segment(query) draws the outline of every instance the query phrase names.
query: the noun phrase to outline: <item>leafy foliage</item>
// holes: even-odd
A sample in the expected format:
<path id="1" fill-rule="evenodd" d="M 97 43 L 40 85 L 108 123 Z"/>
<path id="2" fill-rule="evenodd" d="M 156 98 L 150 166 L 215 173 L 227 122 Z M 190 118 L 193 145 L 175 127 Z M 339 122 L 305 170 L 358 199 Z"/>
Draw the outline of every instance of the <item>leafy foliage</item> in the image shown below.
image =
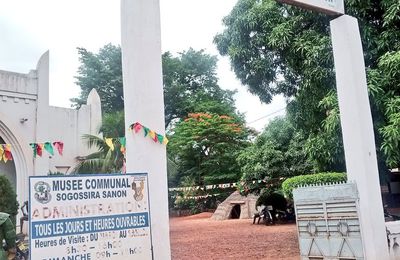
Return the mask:
<path id="1" fill-rule="evenodd" d="M 15 217 L 18 213 L 18 209 L 19 205 L 16 198 L 17 196 L 9 180 L 4 176 L 0 176 L 0 195 L 1 193 L 0 200 L 0 212 L 9 213 L 13 221 L 15 225 Z"/>
<path id="2" fill-rule="evenodd" d="M 79 158 L 77 166 L 71 171 L 74 173 L 114 173 L 121 172 L 124 164 L 124 156 L 120 150 L 121 145 L 119 141 L 119 137 L 125 137 L 124 112 L 122 111 L 109 112 L 103 116 L 102 124 L 99 130 L 99 135 L 93 135 L 87 134 L 82 137 L 88 148 L 94 152 L 86 156 Z M 113 138 L 114 151 L 112 151 L 103 138 Z"/>
<path id="3" fill-rule="evenodd" d="M 121 50 L 120 48 L 111 44 L 108 44 L 101 48 L 97 54 L 91 52 L 83 48 L 78 48 L 79 59 L 81 64 L 78 69 L 78 76 L 76 76 L 76 83 L 81 89 L 80 97 L 71 99 L 71 101 L 76 104 L 74 106 L 79 108 L 81 105 L 86 103 L 86 100 L 90 92 L 93 88 L 96 89 L 100 97 L 103 111 L 107 113 L 111 112 L 120 111 L 123 109 L 123 94 Z"/>
<path id="4" fill-rule="evenodd" d="M 243 122 L 236 118 L 224 115 L 220 115 L 208 113 L 190 113 L 187 118 L 177 123 L 174 129 L 174 133 L 171 137 L 168 147 L 168 152 L 178 167 L 179 177 L 179 182 L 188 182 L 197 185 L 211 184 L 236 181 L 240 178 L 240 171 L 236 162 L 236 158 L 240 150 L 247 144 L 248 130 L 244 127 Z"/>
<path id="5" fill-rule="evenodd" d="M 347 176 L 345 173 L 325 172 L 323 173 L 312 174 L 306 175 L 296 176 L 288 179 L 283 182 L 282 184 L 282 188 L 284 193 L 286 197 L 291 198 L 293 198 L 292 190 L 296 188 L 302 186 L 316 184 L 322 184 L 333 183 L 344 182 L 347 180 Z"/>
<path id="6" fill-rule="evenodd" d="M 344 169 L 340 128 L 337 122 L 338 114 L 332 53 L 329 31 L 329 17 L 297 8 L 271 0 L 239 0 L 229 15 L 223 19 L 225 30 L 216 36 L 214 40 L 221 55 L 229 56 L 233 68 L 238 78 L 249 87 L 250 92 L 259 96 L 261 101 L 269 103 L 274 95 L 281 94 L 289 98 L 288 114 L 295 127 L 307 135 L 307 151 L 316 164 L 317 170 L 325 170 L 329 169 L 340 170 Z M 370 93 L 373 101 L 373 115 L 375 128 L 380 130 L 376 140 L 386 156 L 388 165 L 394 167 L 400 163 L 399 156 L 398 114 L 397 105 L 399 94 L 398 60 L 400 29 L 400 5 L 398 1 L 388 0 L 369 0 L 365 1 L 349 0 L 346 4 L 346 12 L 358 18 L 368 76 Z"/>
<path id="7" fill-rule="evenodd" d="M 240 189 L 245 193 L 252 192 L 258 193 L 262 188 L 266 187 L 266 183 L 269 188 L 273 190 L 279 187 L 282 179 L 312 171 L 313 166 L 307 155 L 304 151 L 303 147 L 305 143 L 305 139 L 299 131 L 298 133 L 287 118 L 277 118 L 271 121 L 260 136 L 256 138 L 255 142 L 239 154 L 238 161 L 242 172 L 241 185 Z"/>
<path id="8" fill-rule="evenodd" d="M 89 148 L 94 148 L 96 151 L 80 159 L 79 163 L 77 165 L 72 171 L 74 173 L 86 174 L 87 173 L 117 173 L 121 172 L 123 167 L 124 161 L 124 157 L 120 150 L 120 143 L 115 139 L 113 139 L 113 142 L 115 149 L 111 150 L 102 137 L 87 134 L 83 136 L 83 138 Z"/>
<path id="9" fill-rule="evenodd" d="M 381 58 L 376 69 L 369 71 L 369 85 L 370 91 L 375 98 L 378 109 L 382 112 L 384 123 L 380 125 L 379 130 L 382 140 L 381 148 L 385 155 L 388 166 L 394 168 L 399 167 L 400 163 L 400 47 L 398 52 L 389 52 Z"/>
<path id="10" fill-rule="evenodd" d="M 190 210 L 192 215 L 194 214 L 210 210 L 215 210 L 221 202 L 225 200 L 228 196 L 232 194 L 235 190 L 234 188 L 225 188 L 223 189 L 217 188 L 210 190 L 206 190 L 200 189 L 185 191 L 169 191 L 169 209 L 178 210 Z"/>
<path id="11" fill-rule="evenodd" d="M 123 111 L 118 111 L 110 113 L 105 114 L 103 117 L 102 124 L 100 128 L 100 132 L 105 136 L 103 137 L 121 137 L 125 136 L 125 124 L 124 111 L 122 110 Z"/>
<path id="12" fill-rule="evenodd" d="M 178 57 L 174 57 L 168 52 L 163 54 L 164 91 L 166 126 L 170 125 L 171 122 L 185 117 L 190 113 L 213 113 L 221 115 L 235 115 L 235 107 L 233 97 L 234 91 L 223 90 L 219 87 L 216 75 L 217 57 L 204 53 L 204 50 L 196 51 L 191 48 L 188 50 L 180 53 Z"/>
<path id="13" fill-rule="evenodd" d="M 270 189 L 268 189 L 263 192 L 262 192 L 256 202 L 256 207 L 259 206 L 263 205 L 267 206 L 269 205 L 273 206 L 273 209 L 277 209 L 285 211 L 287 208 L 287 201 L 283 195 L 279 192 L 273 192 L 272 193 Z"/>
<path id="14" fill-rule="evenodd" d="M 319 105 L 327 114 L 326 118 L 322 120 L 322 125 L 318 133 L 311 133 L 308 138 L 305 144 L 305 150 L 314 164 L 316 171 L 324 171 L 333 169 L 345 171 L 345 166 L 343 144 L 340 123 L 340 118 L 337 95 L 334 91 L 330 91 L 320 102 Z"/>
<path id="15" fill-rule="evenodd" d="M 329 21 L 327 17 L 307 12 L 269 0 L 260 1 L 256 0 L 240 0 L 228 16 L 223 19 L 225 30 L 216 36 L 214 40 L 221 55 L 229 55 L 232 66 L 236 74 L 243 84 L 249 86 L 250 92 L 259 96 L 261 101 L 268 103 L 272 100 L 272 95 L 281 94 L 290 97 L 303 90 L 311 89 L 315 92 L 312 96 L 319 98 L 327 89 L 332 88 L 332 82 L 334 78 L 332 71 L 332 57 L 329 33 L 327 26 Z"/>
<path id="16" fill-rule="evenodd" d="M 335 86 L 335 81 L 333 67 L 333 58 L 328 25 L 330 20 L 325 16 L 316 14 L 270 0 L 259 1 L 255 0 L 240 0 L 228 16 L 224 18 L 225 30 L 214 39 L 221 54 L 229 56 L 235 72 L 242 83 L 248 86 L 250 91 L 259 96 L 261 101 L 269 103 L 274 95 L 281 94 L 290 99 L 287 110 L 288 118 L 295 129 L 299 131 L 304 145 L 308 144 L 307 152 L 314 161 L 314 167 L 318 170 L 329 168 L 337 162 L 344 161 L 341 142 L 334 142 L 340 139 L 340 131 L 335 128 L 325 132 L 322 126 L 327 112 L 320 103 L 325 97 L 331 93 Z M 279 161 L 279 154 L 271 155 Z M 325 152 L 324 156 L 319 156 L 321 151 Z M 281 164 L 286 160 L 281 157 Z"/>
<path id="17" fill-rule="evenodd" d="M 222 90 L 218 85 L 216 74 L 217 57 L 206 54 L 203 50 L 197 51 L 190 49 L 179 54 L 178 57 L 174 57 L 171 53 L 167 52 L 162 55 L 163 68 L 165 116 L 166 126 L 169 126 L 172 121 L 185 117 L 188 113 L 199 112 L 205 112 L 230 115 L 235 115 L 235 109 L 233 97 L 234 91 Z M 86 102 L 88 95 L 93 87 L 97 90 L 101 98 L 103 111 L 110 114 L 123 110 L 123 93 L 122 74 L 121 51 L 120 47 L 109 44 L 101 48 L 98 53 L 92 53 L 83 48 L 78 48 L 81 64 L 78 70 L 77 83 L 81 89 L 81 93 L 79 98 L 71 99 L 75 107 L 79 107 Z"/>

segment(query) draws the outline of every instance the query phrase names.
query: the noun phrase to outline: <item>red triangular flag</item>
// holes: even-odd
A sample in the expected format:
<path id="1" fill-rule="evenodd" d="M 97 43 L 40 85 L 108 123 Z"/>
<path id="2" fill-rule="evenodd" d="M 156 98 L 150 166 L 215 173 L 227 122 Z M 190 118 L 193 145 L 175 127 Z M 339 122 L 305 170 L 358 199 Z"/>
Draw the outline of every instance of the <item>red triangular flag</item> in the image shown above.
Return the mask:
<path id="1" fill-rule="evenodd" d="M 12 159 L 11 148 L 11 144 L 5 144 L 4 149 L 4 155 L 8 160 L 12 160 L 13 158 Z"/>
<path id="2" fill-rule="evenodd" d="M 42 150 L 43 152 L 42 145 L 40 144 L 36 144 L 36 150 L 37 156 L 38 154 L 41 158 L 42 154 Z"/>
<path id="3" fill-rule="evenodd" d="M 57 141 L 58 142 L 53 142 L 54 148 L 55 146 L 57 150 L 59 154 L 59 155 L 63 155 L 63 144 L 64 146 L 63 142 Z"/>
<path id="4" fill-rule="evenodd" d="M 12 155 L 10 151 L 5 151 L 5 155 L 7 159 L 12 161 L 13 159 Z"/>
<path id="5" fill-rule="evenodd" d="M 136 122 L 135 124 L 134 122 L 133 128 L 134 126 L 135 133 L 137 133 L 141 130 L 142 126 L 140 123 Z"/>

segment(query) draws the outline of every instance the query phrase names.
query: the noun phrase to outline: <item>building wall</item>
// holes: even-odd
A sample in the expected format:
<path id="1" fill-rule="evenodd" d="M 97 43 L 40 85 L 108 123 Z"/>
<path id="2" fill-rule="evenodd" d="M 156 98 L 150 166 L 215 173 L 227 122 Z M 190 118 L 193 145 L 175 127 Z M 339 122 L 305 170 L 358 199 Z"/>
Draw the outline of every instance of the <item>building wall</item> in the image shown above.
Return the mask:
<path id="1" fill-rule="evenodd" d="M 4 143 L 9 143 L 13 146 L 11 150 L 14 158 L 12 162 L 0 162 L 0 174 L 10 176 L 11 181 L 15 182 L 15 186 L 20 204 L 28 198 L 28 176 L 45 175 L 50 171 L 54 172 L 59 171 L 63 172 L 71 170 L 76 164 L 76 157 L 86 155 L 91 152 L 82 141 L 82 134 L 96 134 L 101 122 L 101 108 L 100 99 L 95 89 L 91 92 L 87 105 L 82 106 L 79 110 L 49 106 L 49 53 L 45 52 L 39 60 L 37 68 L 26 74 L 0 70 L 0 137 Z M 64 151 L 61 157 L 56 150 L 54 156 L 50 156 L 47 152 L 43 150 L 43 156 L 34 158 L 32 149 L 28 143 L 43 143 L 47 141 L 64 141 Z"/>

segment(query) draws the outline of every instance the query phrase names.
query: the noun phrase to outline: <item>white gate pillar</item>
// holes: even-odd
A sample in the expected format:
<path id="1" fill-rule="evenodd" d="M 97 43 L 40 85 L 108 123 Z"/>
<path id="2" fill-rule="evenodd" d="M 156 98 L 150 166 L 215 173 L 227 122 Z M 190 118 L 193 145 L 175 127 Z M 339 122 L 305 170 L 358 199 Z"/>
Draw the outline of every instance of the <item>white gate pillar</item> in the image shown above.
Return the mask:
<path id="1" fill-rule="evenodd" d="M 159 0 L 121 0 L 121 21 L 123 80 L 125 119 L 126 130 L 133 122 L 138 122 L 160 134 L 164 135 L 165 131 L 164 122 L 164 109 L 161 56 L 161 38 Z M 165 145 L 153 142 L 150 138 L 144 138 L 141 131 L 137 134 L 127 133 L 126 143 L 127 151 L 126 157 L 127 161 L 126 172 L 138 172 L 148 173 L 151 229 L 153 249 L 153 259 L 161 259 L 166 260 L 170 259 L 169 219 L 168 214 L 168 199 L 166 161 L 166 149 Z"/>
<path id="2" fill-rule="evenodd" d="M 356 182 L 360 197 L 359 206 L 362 239 L 363 241 L 364 253 L 366 259 L 389 259 L 387 239 L 384 218 L 376 154 L 376 150 L 371 112 L 369 102 L 363 52 L 357 19 L 350 16 L 344 15 L 331 21 L 331 30 L 336 76 L 337 89 L 344 146 L 348 179 Z"/>

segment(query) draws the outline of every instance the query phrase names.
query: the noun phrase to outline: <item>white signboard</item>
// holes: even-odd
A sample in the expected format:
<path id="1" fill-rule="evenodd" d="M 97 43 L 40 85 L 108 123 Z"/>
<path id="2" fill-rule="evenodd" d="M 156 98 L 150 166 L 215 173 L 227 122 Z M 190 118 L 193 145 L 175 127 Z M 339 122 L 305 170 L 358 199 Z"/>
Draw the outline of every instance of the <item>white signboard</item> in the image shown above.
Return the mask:
<path id="1" fill-rule="evenodd" d="M 105 175 L 90 174 L 86 175 L 64 176 L 38 176 L 30 177 L 30 231 L 29 231 L 31 260 L 83 260 L 106 259 L 138 259 L 143 260 L 152 259 L 150 225 L 150 218 L 147 174 L 111 174 Z"/>
<path id="2" fill-rule="evenodd" d="M 277 1 L 301 7 L 305 9 L 315 10 L 316 11 L 329 14 L 332 15 L 337 15 L 344 14 L 344 0 L 277 0 Z"/>

